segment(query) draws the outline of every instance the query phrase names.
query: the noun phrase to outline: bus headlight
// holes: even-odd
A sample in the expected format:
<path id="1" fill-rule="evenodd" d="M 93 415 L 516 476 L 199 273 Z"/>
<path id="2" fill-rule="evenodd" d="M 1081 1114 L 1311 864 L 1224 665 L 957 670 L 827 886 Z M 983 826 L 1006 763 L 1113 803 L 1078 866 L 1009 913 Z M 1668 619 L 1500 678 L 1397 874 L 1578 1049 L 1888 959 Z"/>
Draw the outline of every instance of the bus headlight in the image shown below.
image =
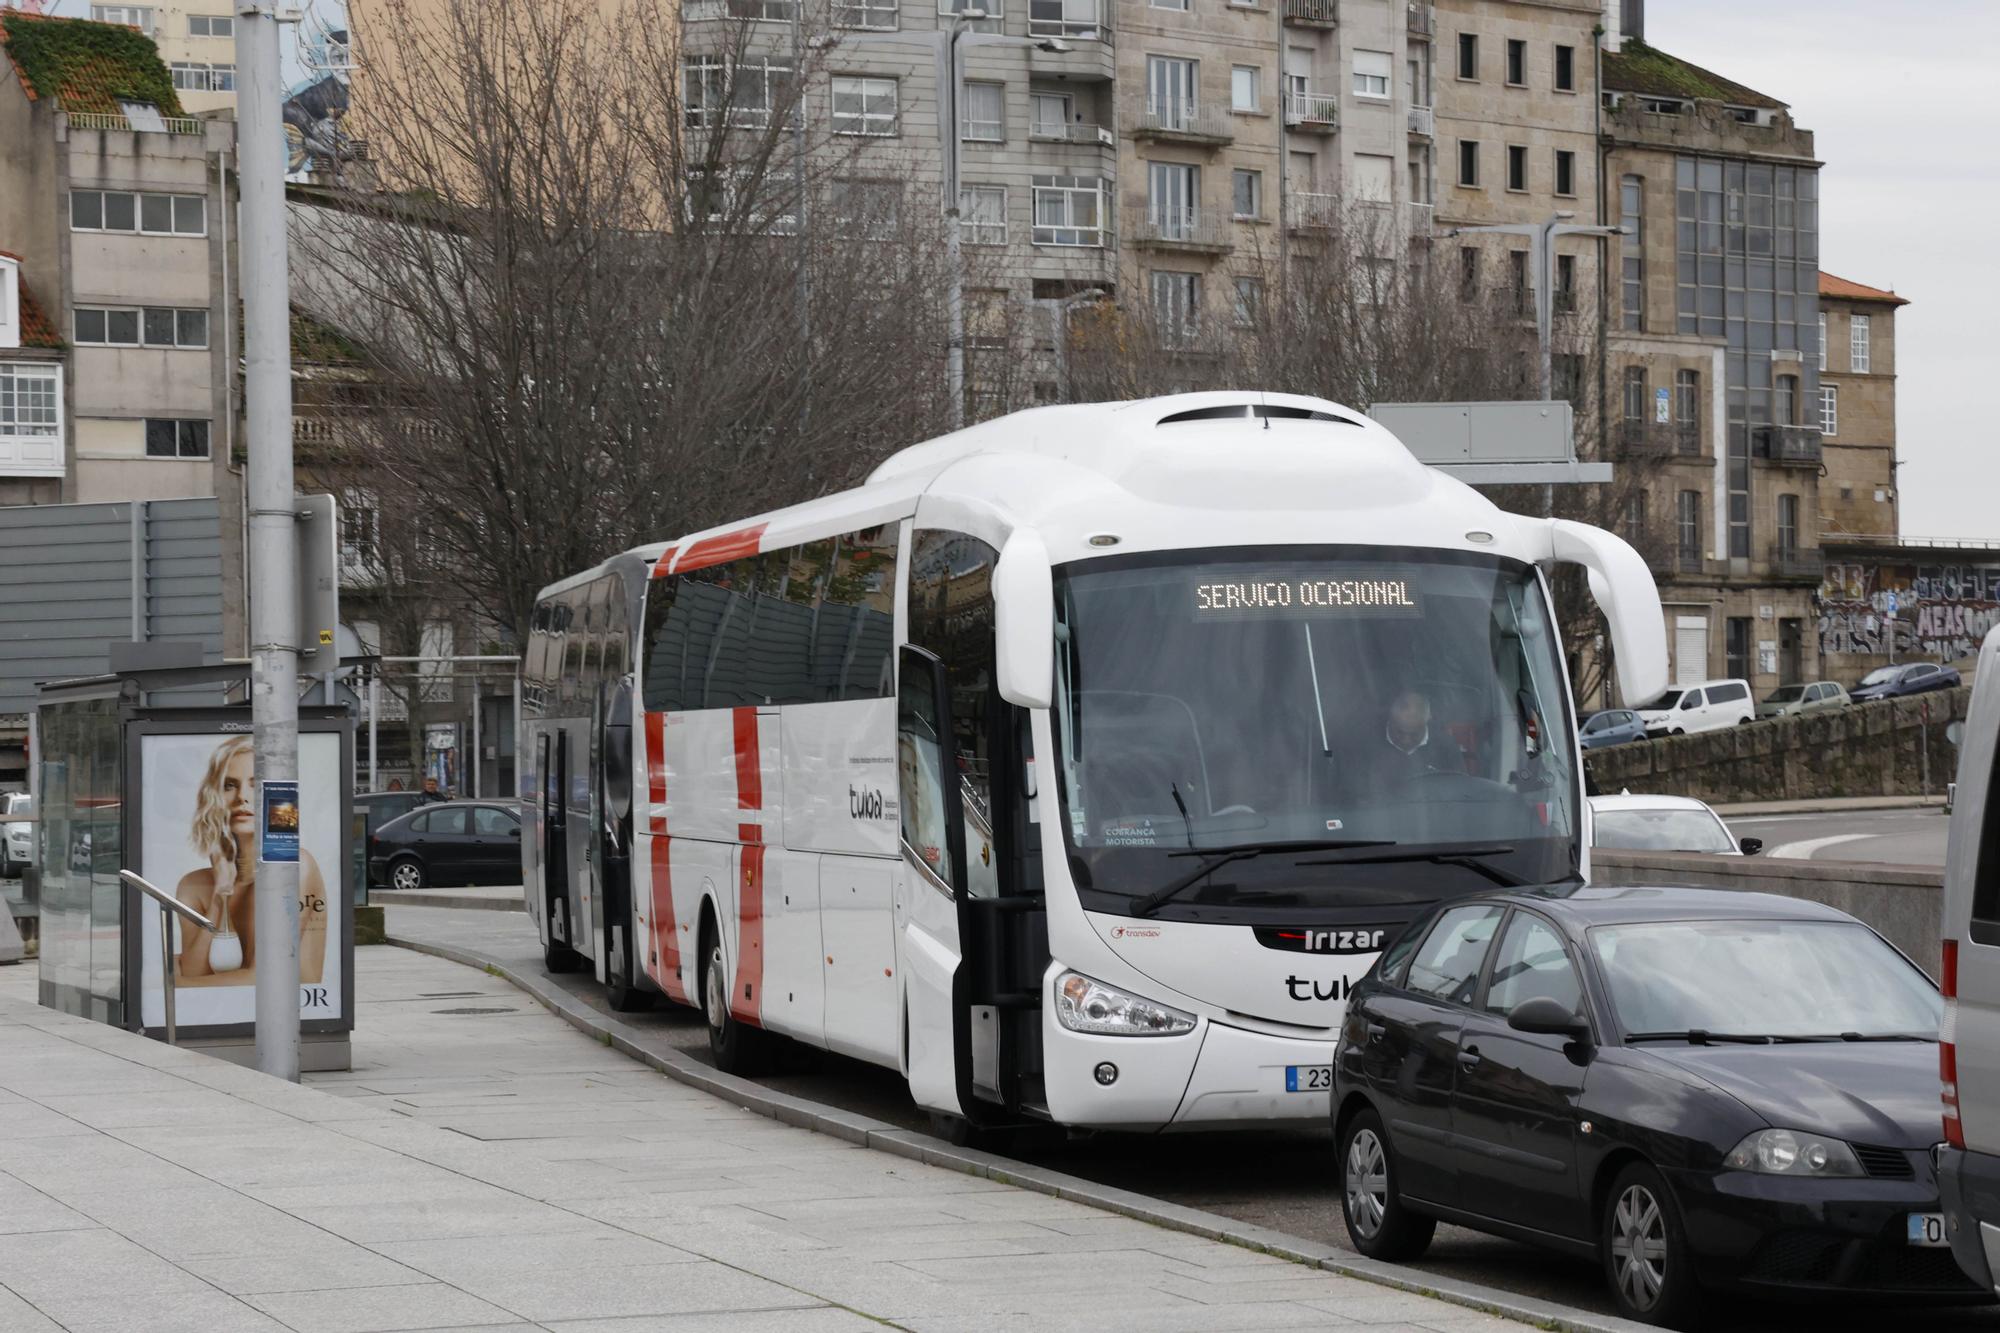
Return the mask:
<path id="1" fill-rule="evenodd" d="M 1177 1035 L 1192 1031 L 1196 1020 L 1192 1014 L 1131 994 L 1075 972 L 1066 972 L 1057 979 L 1055 1004 L 1058 1021 L 1068 1030 L 1103 1035 L 1143 1037 Z"/>

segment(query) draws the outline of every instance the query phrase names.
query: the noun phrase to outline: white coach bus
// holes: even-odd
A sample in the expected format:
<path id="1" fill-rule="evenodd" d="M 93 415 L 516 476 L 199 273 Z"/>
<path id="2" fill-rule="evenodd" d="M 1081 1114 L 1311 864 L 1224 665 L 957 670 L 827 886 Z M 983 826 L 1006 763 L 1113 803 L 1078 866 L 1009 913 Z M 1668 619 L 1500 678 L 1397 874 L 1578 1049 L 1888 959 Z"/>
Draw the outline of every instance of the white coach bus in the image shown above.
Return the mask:
<path id="1" fill-rule="evenodd" d="M 525 662 L 524 883 L 552 971 L 589 964 L 622 1008 L 657 993 L 704 1009 L 720 1067 L 753 1070 L 774 1034 L 900 1070 L 918 1103 L 964 1126 L 1043 1118 L 1066 1125 L 1147 1129 L 1322 1118 L 1343 999 L 1391 933 L 1436 899 L 1501 884 L 1556 883 L 1585 875 L 1588 842 L 1572 707 L 1542 566 L 1579 562 L 1605 612 L 1626 698 L 1653 698 L 1666 684 L 1661 605 L 1644 561 L 1619 538 L 1575 523 L 1507 515 L 1464 484 L 1423 466 L 1379 424 L 1327 401 L 1283 395 L 1210 393 L 1022 412 L 902 450 L 854 490 L 619 556 L 543 592 Z"/>

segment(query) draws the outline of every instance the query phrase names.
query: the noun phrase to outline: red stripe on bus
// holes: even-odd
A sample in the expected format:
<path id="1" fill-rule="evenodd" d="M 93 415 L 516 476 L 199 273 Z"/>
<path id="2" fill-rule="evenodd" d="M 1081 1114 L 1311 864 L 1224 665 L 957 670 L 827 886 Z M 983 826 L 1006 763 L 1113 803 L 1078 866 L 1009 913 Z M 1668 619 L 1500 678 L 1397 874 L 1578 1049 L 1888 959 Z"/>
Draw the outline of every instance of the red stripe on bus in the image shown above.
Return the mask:
<path id="1" fill-rule="evenodd" d="M 677 548 L 668 547 L 657 560 L 651 571 L 650 577 L 657 578 L 664 577 L 670 572 L 671 564 Z"/>
<path id="2" fill-rule="evenodd" d="M 653 834 L 666 834 L 666 818 L 663 808 L 667 799 L 666 776 L 664 757 L 664 735 L 665 715 L 661 712 L 646 712 L 645 717 L 644 734 L 647 751 L 646 761 L 651 809 L 649 813 L 650 827 Z"/>
<path id="3" fill-rule="evenodd" d="M 756 707 L 750 706 L 733 709 L 734 744 L 739 803 L 739 810 L 758 810 L 762 808 L 761 761 Z"/>
<path id="4" fill-rule="evenodd" d="M 764 932 L 763 903 L 765 846 L 758 844 L 743 847 L 741 855 L 741 880 L 739 888 L 739 929 L 736 980 L 731 992 L 730 1007 L 733 1017 L 752 1026 L 761 1027 L 761 988 L 764 959 L 762 949 Z"/>
<path id="5" fill-rule="evenodd" d="M 703 539 L 686 548 L 684 556 L 674 568 L 674 573 L 684 573 L 757 554 L 766 525 L 761 523 L 748 528 Z"/>
<path id="6" fill-rule="evenodd" d="M 688 993 L 680 975 L 681 965 L 677 923 L 673 907 L 670 862 L 670 838 L 660 834 L 651 840 L 651 870 L 652 922 L 658 959 L 656 978 L 670 998 L 683 1003 L 688 1001 Z"/>
<path id="7" fill-rule="evenodd" d="M 739 824 L 738 833 L 739 842 L 746 845 L 757 845 L 762 843 L 762 826 L 754 824 Z"/>

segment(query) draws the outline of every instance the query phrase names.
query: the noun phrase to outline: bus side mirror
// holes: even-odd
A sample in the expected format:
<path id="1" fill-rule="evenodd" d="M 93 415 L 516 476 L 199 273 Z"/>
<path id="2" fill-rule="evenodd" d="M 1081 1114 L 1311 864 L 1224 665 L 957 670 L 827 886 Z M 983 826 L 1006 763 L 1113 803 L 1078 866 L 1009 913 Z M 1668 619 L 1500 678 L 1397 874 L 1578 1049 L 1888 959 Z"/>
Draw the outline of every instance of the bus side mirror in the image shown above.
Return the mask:
<path id="1" fill-rule="evenodd" d="M 1614 534 L 1595 527 L 1566 520 L 1549 519 L 1552 558 L 1585 567 L 1592 596 L 1608 620 L 1621 694 L 1627 703 L 1635 705 L 1659 697 L 1667 687 L 1667 649 L 1663 612 L 1656 583 L 1644 560 L 1632 546 Z"/>
<path id="2" fill-rule="evenodd" d="M 1006 540 L 994 571 L 992 589 L 996 610 L 996 670 L 998 690 L 1004 700 L 1025 708 L 1048 708 L 1053 701 L 1054 613 L 1052 570 L 1047 550 L 1038 533 L 1021 527 Z"/>

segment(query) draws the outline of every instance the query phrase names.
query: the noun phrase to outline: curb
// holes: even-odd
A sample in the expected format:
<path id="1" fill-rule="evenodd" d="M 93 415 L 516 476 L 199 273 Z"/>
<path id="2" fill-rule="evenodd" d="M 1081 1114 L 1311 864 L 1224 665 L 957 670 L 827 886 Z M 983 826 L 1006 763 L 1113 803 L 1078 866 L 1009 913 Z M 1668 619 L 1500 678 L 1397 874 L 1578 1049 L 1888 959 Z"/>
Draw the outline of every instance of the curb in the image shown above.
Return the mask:
<path id="1" fill-rule="evenodd" d="M 544 978 L 529 975 L 477 953 L 453 946 L 399 938 L 391 933 L 386 943 L 484 971 L 507 981 L 572 1026 L 662 1074 L 752 1112 L 864 1147 L 1109 1211 L 1170 1230 L 1200 1236 L 1360 1280 L 1563 1333 L 1657 1333 L 1651 1326 L 1528 1298 L 1480 1284 L 1423 1274 L 1313 1241 L 970 1148 L 964 1148 L 860 1114 L 830 1108 L 717 1070 L 671 1050 L 651 1050 L 638 1030 L 583 1003 Z"/>
<path id="2" fill-rule="evenodd" d="M 1861 814 L 1884 811 L 1932 809 L 1943 810 L 1947 798 L 1941 794 L 1933 796 L 1862 798 L 1857 801 L 1841 798 L 1814 800 L 1762 802 L 1748 802 L 1712 806 L 1716 813 L 1725 817 L 1810 815 L 1817 814 Z"/>
<path id="3" fill-rule="evenodd" d="M 423 907 L 524 912 L 523 900 L 426 891 L 371 890 L 367 901 L 372 905 L 401 905 Z"/>

